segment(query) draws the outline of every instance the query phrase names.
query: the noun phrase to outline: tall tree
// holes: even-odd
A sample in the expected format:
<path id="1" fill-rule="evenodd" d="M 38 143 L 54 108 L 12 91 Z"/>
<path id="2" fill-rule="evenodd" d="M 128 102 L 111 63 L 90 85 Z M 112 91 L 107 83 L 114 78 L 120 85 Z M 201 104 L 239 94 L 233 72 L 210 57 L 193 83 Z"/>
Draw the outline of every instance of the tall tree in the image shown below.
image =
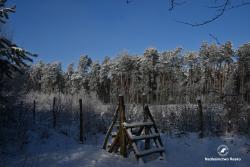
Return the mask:
<path id="1" fill-rule="evenodd" d="M 12 74 L 15 72 L 22 72 L 23 68 L 28 66 L 27 63 L 32 62 L 32 57 L 37 56 L 33 54 L 32 54 L 25 50 L 19 47 L 6 38 L 1 34 L 0 39 L 0 83 L 3 78 L 7 76 L 7 77 L 12 78 Z M 0 0 L 0 24 L 5 24 L 7 19 L 9 18 L 9 13 L 14 13 L 16 8 L 15 6 L 10 8 L 5 6 L 6 0 Z"/>
<path id="2" fill-rule="evenodd" d="M 63 92 L 64 84 L 63 76 L 63 72 L 61 67 L 61 63 L 59 62 L 56 63 L 46 64 L 44 68 L 43 69 L 43 74 L 41 79 L 42 81 L 42 90 L 47 93 L 59 92 Z"/>
<path id="3" fill-rule="evenodd" d="M 250 43 L 248 43 L 243 45 L 238 49 L 238 53 L 239 59 L 238 65 L 239 81 L 239 93 L 241 94 L 242 100 L 248 101 L 249 104 L 250 102 Z"/>
<path id="4" fill-rule="evenodd" d="M 80 57 L 80 58 L 78 66 L 78 73 L 82 75 L 85 75 L 88 71 L 91 65 L 92 61 L 90 57 L 87 56 L 89 55 L 83 55 L 81 56 Z"/>
<path id="5" fill-rule="evenodd" d="M 108 103 L 106 102 L 110 102 L 110 95 L 111 93 L 110 94 L 111 89 L 110 91 L 111 80 L 110 75 L 111 65 L 111 61 L 109 57 L 105 57 L 103 62 L 100 68 L 100 96 L 103 102 Z"/>
<path id="6" fill-rule="evenodd" d="M 89 69 L 91 66 L 92 62 L 91 58 L 87 55 L 82 55 L 81 57 L 80 55 L 80 59 L 79 61 L 77 75 L 81 75 L 79 76 L 75 76 L 75 82 L 80 82 L 75 84 L 78 85 L 79 85 L 81 89 L 82 88 L 88 91 L 89 91 L 89 74 L 88 76 Z"/>
<path id="7" fill-rule="evenodd" d="M 100 86 L 100 68 L 101 68 L 99 63 L 98 62 L 94 62 L 93 64 L 92 62 L 91 68 L 89 80 L 89 85 L 90 91 L 94 92 L 97 96 L 99 94 L 100 88 L 99 90 Z"/>

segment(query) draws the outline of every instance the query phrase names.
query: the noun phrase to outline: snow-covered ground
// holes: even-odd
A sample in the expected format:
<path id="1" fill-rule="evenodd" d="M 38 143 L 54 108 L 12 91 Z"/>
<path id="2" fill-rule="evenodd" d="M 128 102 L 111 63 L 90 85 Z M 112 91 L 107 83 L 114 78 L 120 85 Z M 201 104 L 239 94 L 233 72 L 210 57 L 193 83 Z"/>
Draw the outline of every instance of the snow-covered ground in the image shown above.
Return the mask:
<path id="1" fill-rule="evenodd" d="M 88 138 L 85 144 L 80 144 L 74 139 L 52 130 L 45 131 L 37 130 L 30 130 L 28 133 L 29 138 L 25 150 L 21 153 L 16 153 L 16 155 L 12 155 L 7 157 L 5 166 L 26 167 L 53 167 L 57 166 L 70 167 L 113 167 L 143 166 L 172 167 L 201 167 L 206 166 L 225 167 L 223 166 L 232 167 L 250 167 L 250 140 L 245 137 L 228 134 L 223 137 L 208 137 L 200 139 L 193 133 L 184 135 L 172 136 L 162 135 L 162 138 L 165 145 L 166 153 L 166 160 L 154 160 L 144 164 L 139 164 L 134 157 L 124 158 L 118 155 L 109 153 L 102 149 L 101 148 L 101 144 L 103 139 L 103 135 L 98 135 L 98 137 L 94 137 Z M 205 157 L 220 157 L 217 152 L 217 147 L 223 143 L 229 147 L 229 153 L 226 157 L 242 158 L 240 162 L 236 162 L 229 161 L 225 162 L 209 162 L 205 161 Z"/>

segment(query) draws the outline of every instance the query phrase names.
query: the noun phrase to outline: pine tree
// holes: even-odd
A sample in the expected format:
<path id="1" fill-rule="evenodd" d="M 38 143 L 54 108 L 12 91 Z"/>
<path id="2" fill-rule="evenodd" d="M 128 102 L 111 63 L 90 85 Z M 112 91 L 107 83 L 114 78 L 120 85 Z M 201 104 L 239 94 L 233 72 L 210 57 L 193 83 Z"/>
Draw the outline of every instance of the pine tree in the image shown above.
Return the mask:
<path id="1" fill-rule="evenodd" d="M 47 93 L 59 92 L 63 92 L 64 88 L 63 72 L 61 67 L 61 63 L 60 62 L 56 63 L 46 64 L 43 69 L 43 74 L 41 80 L 42 85 L 42 90 Z"/>
<path id="2" fill-rule="evenodd" d="M 87 73 L 90 66 L 92 62 L 91 58 L 88 57 L 88 55 L 82 55 L 84 56 L 80 56 L 80 58 L 78 66 L 78 73 L 82 75 L 85 75 Z"/>
<path id="3" fill-rule="evenodd" d="M 13 73 L 18 72 L 22 72 L 24 67 L 28 67 L 27 63 L 32 62 L 32 57 L 34 57 L 37 55 L 32 54 L 25 50 L 19 47 L 3 36 L 1 34 L 0 39 L 0 83 L 3 78 L 7 76 L 7 77 L 12 78 Z M 5 7 L 6 0 L 0 0 L 0 23 L 5 24 L 7 19 L 9 18 L 9 13 L 14 13 L 16 8 L 15 6 L 10 8 L 9 7 Z"/>
<path id="4" fill-rule="evenodd" d="M 94 92 L 97 96 L 99 94 L 100 88 L 100 68 L 101 68 L 99 63 L 98 62 L 94 62 L 93 64 L 92 62 L 91 68 L 89 80 L 89 85 L 90 91 Z"/>
<path id="5" fill-rule="evenodd" d="M 103 62 L 100 68 L 100 90 L 99 95 L 103 102 L 108 103 L 106 102 L 110 102 L 110 91 L 111 79 L 110 77 L 111 73 L 110 74 L 111 66 L 111 61 L 109 57 L 105 57 Z"/>
<path id="6" fill-rule="evenodd" d="M 42 78 L 43 74 L 43 69 L 45 66 L 45 64 L 41 61 L 38 62 L 38 63 L 32 66 L 29 70 L 29 79 L 28 83 L 29 85 L 29 89 L 37 91 L 41 91 Z"/>
<path id="7" fill-rule="evenodd" d="M 246 102 L 250 103 L 250 43 L 248 43 L 243 45 L 238 49 L 237 53 L 239 57 L 238 66 L 238 73 L 240 81 L 239 82 L 239 92 L 243 100 L 248 101 Z"/>

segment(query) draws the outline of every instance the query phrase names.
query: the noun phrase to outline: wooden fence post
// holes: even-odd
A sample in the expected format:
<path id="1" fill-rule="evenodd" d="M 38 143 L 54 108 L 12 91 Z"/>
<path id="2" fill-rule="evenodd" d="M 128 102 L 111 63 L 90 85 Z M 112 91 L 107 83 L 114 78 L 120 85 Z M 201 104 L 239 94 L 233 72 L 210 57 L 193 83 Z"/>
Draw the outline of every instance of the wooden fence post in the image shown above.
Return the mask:
<path id="1" fill-rule="evenodd" d="M 126 121 L 125 112 L 124 97 L 121 95 L 119 95 L 119 118 L 120 116 L 119 120 L 120 128 L 123 128 L 123 125 L 122 124 Z M 126 136 L 125 129 L 120 129 L 119 131 L 121 132 L 120 139 L 121 146 L 120 149 L 120 154 L 125 157 L 127 157 L 127 145 Z"/>
<path id="2" fill-rule="evenodd" d="M 199 99 L 197 99 L 198 106 L 199 118 L 199 137 L 202 138 L 203 138 L 203 114 L 201 100 Z"/>
<path id="3" fill-rule="evenodd" d="M 146 94 L 143 93 L 142 96 L 142 100 L 143 110 L 143 114 L 144 120 L 142 121 L 146 122 L 148 119 L 148 114 L 145 112 L 147 112 L 145 106 L 146 108 L 147 103 L 146 105 L 147 101 L 147 99 Z M 149 149 L 150 149 L 150 139 L 146 139 L 145 141 L 145 145 L 144 146 L 146 150 Z M 147 127 L 145 127 L 145 132 L 144 130 L 146 136 L 147 135 L 149 134 L 149 128 Z"/>
<path id="4" fill-rule="evenodd" d="M 79 127 L 80 131 L 80 133 L 79 131 L 80 135 L 80 140 L 83 144 L 83 117 L 82 104 L 82 99 L 79 99 L 80 114 L 80 120 L 79 118 L 80 122 L 80 129 Z"/>
<path id="5" fill-rule="evenodd" d="M 231 132 L 232 128 L 232 121 L 231 123 L 232 117 L 232 109 L 230 105 L 228 105 L 226 106 L 227 112 L 227 120 L 228 118 L 227 123 L 227 131 L 228 133 Z"/>
<path id="6" fill-rule="evenodd" d="M 250 131 L 250 108 L 248 106 L 247 113 L 247 118 L 248 128 L 249 133 Z"/>
<path id="7" fill-rule="evenodd" d="M 53 128 L 57 127 L 56 126 L 56 116 L 55 105 L 56 99 L 54 96 L 53 101 L 53 110 L 52 108 L 53 116 Z"/>
<path id="8" fill-rule="evenodd" d="M 33 124 L 36 124 L 36 101 L 34 99 L 33 104 Z"/>

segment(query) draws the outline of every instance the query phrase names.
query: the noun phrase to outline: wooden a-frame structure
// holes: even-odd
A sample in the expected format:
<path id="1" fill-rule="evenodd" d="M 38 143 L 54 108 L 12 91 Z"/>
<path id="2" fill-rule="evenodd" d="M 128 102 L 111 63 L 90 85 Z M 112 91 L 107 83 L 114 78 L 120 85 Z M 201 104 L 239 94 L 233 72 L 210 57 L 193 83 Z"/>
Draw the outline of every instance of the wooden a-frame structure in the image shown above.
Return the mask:
<path id="1" fill-rule="evenodd" d="M 143 122 L 139 122 L 131 123 L 126 122 L 125 109 L 124 101 L 123 96 L 119 95 L 119 102 L 116 110 L 114 114 L 112 122 L 107 132 L 103 145 L 103 149 L 108 150 L 109 153 L 115 152 L 115 153 L 119 151 L 123 157 L 127 157 L 130 150 L 134 151 L 135 155 L 138 160 L 143 162 L 143 157 L 153 154 L 158 153 L 163 159 L 165 156 L 165 150 L 162 142 L 160 136 L 159 132 L 156 126 L 155 122 L 147 104 L 145 104 L 146 100 L 146 96 L 144 94 L 142 98 L 143 100 L 143 115 L 144 117 Z M 144 140 L 144 147 L 140 150 L 139 143 Z M 112 140 L 110 144 L 108 144 L 109 138 L 112 135 Z M 118 131 L 113 131 L 114 127 L 116 127 Z"/>

